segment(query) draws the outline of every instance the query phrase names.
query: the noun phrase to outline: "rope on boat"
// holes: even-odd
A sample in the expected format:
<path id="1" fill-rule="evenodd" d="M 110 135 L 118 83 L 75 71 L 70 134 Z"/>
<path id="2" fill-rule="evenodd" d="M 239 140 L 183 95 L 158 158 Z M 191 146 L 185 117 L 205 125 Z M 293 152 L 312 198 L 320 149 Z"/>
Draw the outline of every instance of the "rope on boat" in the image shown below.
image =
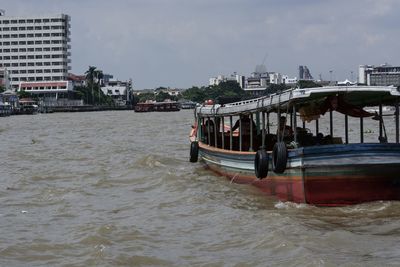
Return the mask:
<path id="1" fill-rule="evenodd" d="M 238 173 L 234 175 L 230 181 L 230 185 L 231 184 L 233 183 L 235 178 L 240 174 Z"/>

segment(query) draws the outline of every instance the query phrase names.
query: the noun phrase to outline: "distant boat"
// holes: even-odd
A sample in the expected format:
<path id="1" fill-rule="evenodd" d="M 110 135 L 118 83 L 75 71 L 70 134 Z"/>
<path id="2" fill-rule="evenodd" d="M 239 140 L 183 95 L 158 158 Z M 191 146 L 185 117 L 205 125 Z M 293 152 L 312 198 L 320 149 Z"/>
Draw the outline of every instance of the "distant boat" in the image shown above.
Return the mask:
<path id="1" fill-rule="evenodd" d="M 6 116 L 10 116 L 11 114 L 11 108 L 10 104 L 6 103 L 3 103 L 0 99 L 0 117 Z"/>
<path id="2" fill-rule="evenodd" d="M 154 104 L 152 103 L 137 103 L 134 108 L 135 112 L 150 112 L 154 111 Z"/>
<path id="3" fill-rule="evenodd" d="M 179 111 L 180 109 L 180 104 L 177 102 L 154 102 L 152 103 L 137 103 L 134 108 L 135 112 L 164 112 Z"/>
<path id="4" fill-rule="evenodd" d="M 19 103 L 19 109 L 17 113 L 18 114 L 37 114 L 39 109 L 39 106 L 38 106 L 36 101 L 31 99 L 32 98 L 22 98 L 18 101 Z"/>
<path id="5" fill-rule="evenodd" d="M 195 108 L 197 104 L 196 102 L 189 101 L 187 102 L 182 102 L 181 104 L 181 108 L 184 109 L 193 109 Z"/>
<path id="6" fill-rule="evenodd" d="M 232 182 L 251 184 L 260 188 L 265 193 L 276 196 L 279 200 L 323 206 L 336 206 L 383 200 L 400 200 L 400 123 L 399 114 L 400 92 L 394 87 L 362 86 L 333 86 L 327 87 L 288 90 L 280 93 L 251 100 L 222 105 L 204 105 L 196 107 L 194 124 L 191 131 L 190 161 L 195 162 L 199 159 L 207 168 L 220 175 L 227 176 Z M 364 122 L 373 119 L 378 121 L 377 139 L 372 143 L 364 143 Z M 389 142 L 383 118 L 382 106 L 392 107 L 396 111 L 386 115 L 394 118 L 392 126 L 395 132 L 395 139 Z M 348 116 L 360 118 L 359 140 L 350 144 L 349 136 Z M 270 131 L 270 115 L 280 118 L 283 113 L 291 124 L 283 127 L 277 127 L 277 133 Z M 333 111 L 343 113 L 344 134 L 339 136 L 337 131 L 333 131 L 338 125 L 333 122 Z M 301 127 L 297 127 L 299 118 L 308 122 L 315 122 L 315 135 L 305 128 L 305 122 Z M 330 123 L 325 136 L 318 130 L 318 122 L 320 117 Z M 240 116 L 239 133 L 235 137 L 232 119 Z M 378 105 L 378 113 L 370 113 L 363 108 Z M 228 130 L 224 124 L 228 122 Z M 290 131 L 291 135 L 285 133 Z"/>

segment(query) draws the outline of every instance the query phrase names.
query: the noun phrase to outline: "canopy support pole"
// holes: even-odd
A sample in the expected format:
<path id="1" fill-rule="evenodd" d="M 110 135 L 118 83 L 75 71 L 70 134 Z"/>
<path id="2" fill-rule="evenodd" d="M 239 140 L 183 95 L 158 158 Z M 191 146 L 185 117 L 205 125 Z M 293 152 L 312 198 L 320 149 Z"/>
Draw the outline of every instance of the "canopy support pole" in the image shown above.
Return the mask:
<path id="1" fill-rule="evenodd" d="M 203 135 L 204 133 L 203 132 L 204 118 L 200 118 L 200 115 L 198 118 L 198 137 L 200 141 L 203 141 L 204 136 Z"/>
<path id="2" fill-rule="evenodd" d="M 382 112 L 383 114 L 382 109 L 382 103 L 380 103 L 379 106 L 379 139 L 380 141 L 383 135 L 383 127 L 382 120 L 383 122 Z"/>
<path id="3" fill-rule="evenodd" d="M 397 101 L 395 109 L 396 109 L 395 112 L 396 115 L 395 116 L 396 132 L 396 143 L 399 143 L 399 99 L 397 99 Z"/>
<path id="4" fill-rule="evenodd" d="M 265 148 L 265 113 L 266 112 L 262 111 L 262 148 Z"/>
<path id="5" fill-rule="evenodd" d="M 292 119 L 293 123 L 292 126 L 293 124 L 292 130 L 293 128 L 294 136 L 294 142 L 297 143 L 297 120 L 296 109 L 296 105 L 293 105 Z"/>
<path id="6" fill-rule="evenodd" d="M 224 138 L 225 140 L 224 136 L 225 138 L 224 131 L 224 125 L 225 127 L 224 121 L 224 117 L 222 117 L 221 120 L 222 127 L 221 142 L 222 146 L 220 147 L 223 149 L 225 149 L 225 142 Z"/>
<path id="7" fill-rule="evenodd" d="M 217 117 L 214 116 L 214 147 L 218 147 L 217 131 Z"/>
<path id="8" fill-rule="evenodd" d="M 242 121 L 240 117 L 239 118 L 239 148 L 241 152 L 242 150 L 242 131 L 243 133 L 242 128 Z"/>
<path id="9" fill-rule="evenodd" d="M 207 144 L 210 145 L 211 141 L 210 143 L 210 117 L 207 117 L 208 124 L 207 127 L 208 129 L 207 130 L 208 134 L 207 132 L 208 136 L 208 140 Z"/>
<path id="10" fill-rule="evenodd" d="M 278 143 L 281 139 L 281 137 L 280 124 L 279 126 L 280 122 L 281 113 L 280 111 L 280 107 L 278 108 L 277 117 L 277 137 Z"/>
<path id="11" fill-rule="evenodd" d="M 330 134 L 332 138 L 333 136 L 333 112 L 334 111 L 330 110 Z"/>
<path id="12" fill-rule="evenodd" d="M 345 143 L 347 144 L 349 143 L 348 132 L 348 115 L 345 115 Z"/>
<path id="13" fill-rule="evenodd" d="M 364 130 L 363 117 L 360 117 L 360 143 L 364 143 Z"/>
<path id="14" fill-rule="evenodd" d="M 293 124 L 294 126 L 293 119 L 293 113 L 290 113 L 290 126 L 293 130 Z"/>
<path id="15" fill-rule="evenodd" d="M 229 116 L 230 122 L 230 150 L 234 149 L 233 148 L 233 144 L 232 146 L 233 139 L 232 126 L 233 123 L 232 116 Z"/>
<path id="16" fill-rule="evenodd" d="M 253 126 L 253 114 L 251 114 L 250 117 L 250 146 L 249 151 L 254 151 L 253 146 L 253 129 L 254 131 Z"/>

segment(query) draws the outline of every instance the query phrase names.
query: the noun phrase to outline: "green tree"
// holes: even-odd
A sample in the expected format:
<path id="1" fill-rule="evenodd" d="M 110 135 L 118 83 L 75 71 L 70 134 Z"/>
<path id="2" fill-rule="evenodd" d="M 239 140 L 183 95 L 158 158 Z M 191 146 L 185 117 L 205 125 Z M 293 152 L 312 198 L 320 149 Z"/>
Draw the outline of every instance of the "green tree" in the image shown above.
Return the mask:
<path id="1" fill-rule="evenodd" d="M 104 76 L 102 71 L 98 69 L 94 66 L 89 66 L 89 69 L 85 72 L 87 85 L 87 91 L 82 94 L 86 97 L 86 103 L 90 103 L 93 105 L 97 103 L 97 104 L 101 104 L 108 103 L 110 100 L 104 94 L 101 90 L 101 82 Z"/>
<path id="2" fill-rule="evenodd" d="M 321 87 L 323 86 L 313 81 L 309 80 L 299 80 L 297 84 L 299 88 L 310 88 L 317 87 Z"/>
<path id="3" fill-rule="evenodd" d="M 5 86 L 1 85 L 0 86 L 0 93 L 4 92 L 5 90 Z"/>
<path id="4" fill-rule="evenodd" d="M 19 98 L 32 98 L 32 94 L 23 90 L 19 91 L 17 91 L 17 94 Z"/>
<path id="5" fill-rule="evenodd" d="M 289 89 L 291 87 L 284 84 L 269 84 L 265 91 L 263 95 L 268 95 L 284 91 Z"/>
<path id="6" fill-rule="evenodd" d="M 162 92 L 159 92 L 159 93 L 155 95 L 155 100 L 158 102 L 162 102 L 166 100 L 167 99 L 171 99 L 171 97 L 168 93 L 164 92 L 160 91 Z"/>
<path id="7" fill-rule="evenodd" d="M 182 93 L 182 97 L 186 99 L 190 100 L 194 102 L 203 102 L 206 98 L 205 87 L 200 88 L 195 86 L 186 90 Z"/>
<path id="8" fill-rule="evenodd" d="M 143 103 L 147 101 L 148 100 L 154 100 L 152 101 L 156 100 L 154 93 L 150 93 L 150 92 L 148 93 L 143 93 L 139 95 L 136 97 L 135 98 L 135 102 L 138 103 Z"/>
<path id="9" fill-rule="evenodd" d="M 193 87 L 188 89 L 182 93 L 182 97 L 189 100 L 200 103 L 206 100 L 210 99 L 218 103 L 223 104 L 229 102 L 235 102 L 248 97 L 246 93 L 239 85 L 236 81 L 225 81 L 227 82 L 222 82 L 218 85 L 211 86 L 205 87 Z"/>
<path id="10" fill-rule="evenodd" d="M 86 100 L 87 103 L 91 103 L 93 106 L 94 102 L 94 93 L 93 89 L 94 85 L 94 80 L 96 69 L 96 67 L 94 66 L 89 66 L 89 69 L 85 72 L 86 78 L 86 82 L 88 89 L 90 89 L 91 90 L 90 95 L 88 91 L 86 95 L 88 97 Z M 89 95 L 91 99 L 89 100 Z"/>

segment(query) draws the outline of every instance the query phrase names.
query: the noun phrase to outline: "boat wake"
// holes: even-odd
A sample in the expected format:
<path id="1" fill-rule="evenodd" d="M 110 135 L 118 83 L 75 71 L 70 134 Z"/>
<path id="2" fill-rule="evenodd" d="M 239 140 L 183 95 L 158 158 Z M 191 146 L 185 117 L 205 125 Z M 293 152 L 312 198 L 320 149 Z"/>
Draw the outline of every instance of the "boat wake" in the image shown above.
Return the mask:
<path id="1" fill-rule="evenodd" d="M 161 168 L 162 167 L 166 167 L 166 166 L 163 162 L 162 164 L 163 157 L 156 155 L 155 155 L 150 154 L 143 157 L 139 158 L 135 165 L 137 165 L 137 167 L 147 167 L 152 168 L 157 167 Z"/>
<path id="2" fill-rule="evenodd" d="M 273 206 L 277 209 L 309 209 L 311 206 L 307 204 L 301 203 L 285 202 L 279 201 Z"/>

